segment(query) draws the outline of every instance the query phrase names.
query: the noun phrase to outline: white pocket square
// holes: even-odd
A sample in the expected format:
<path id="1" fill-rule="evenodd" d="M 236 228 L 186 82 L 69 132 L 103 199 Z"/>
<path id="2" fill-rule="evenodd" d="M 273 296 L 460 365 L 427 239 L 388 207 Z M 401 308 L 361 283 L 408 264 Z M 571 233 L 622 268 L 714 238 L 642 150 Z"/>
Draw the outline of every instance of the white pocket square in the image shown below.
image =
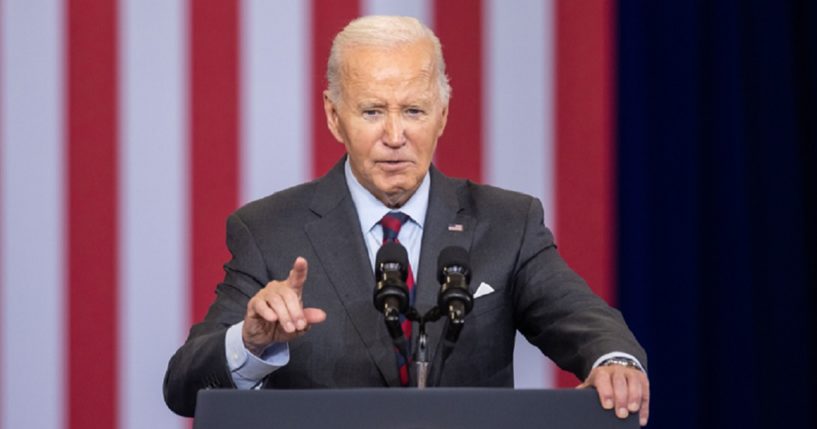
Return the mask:
<path id="1" fill-rule="evenodd" d="M 473 297 L 476 298 L 493 293 L 495 291 L 493 287 L 492 287 L 488 284 L 484 282 L 481 282 L 474 294 Z"/>

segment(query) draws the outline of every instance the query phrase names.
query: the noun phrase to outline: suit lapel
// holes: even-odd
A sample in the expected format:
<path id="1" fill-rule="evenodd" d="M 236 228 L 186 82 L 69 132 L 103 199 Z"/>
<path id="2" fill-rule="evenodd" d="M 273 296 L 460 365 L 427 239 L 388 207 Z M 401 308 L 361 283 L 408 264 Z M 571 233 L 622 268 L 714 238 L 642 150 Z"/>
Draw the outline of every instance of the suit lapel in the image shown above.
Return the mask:
<path id="1" fill-rule="evenodd" d="M 315 252 L 347 315 L 387 384 L 391 386 L 400 386 L 393 346 L 385 328 L 381 315 L 373 308 L 372 299 L 374 277 L 363 238 L 357 213 L 345 182 L 342 160 L 321 180 L 310 208 L 321 218 L 304 226 L 305 230 Z"/>
<path id="2" fill-rule="evenodd" d="M 460 246 L 470 252 L 477 220 L 469 213 L 461 196 L 466 182 L 460 180 L 450 179 L 442 174 L 432 166 L 430 170 L 431 176 L 431 183 L 428 210 L 424 226 L 418 276 L 416 306 L 422 314 L 437 304 L 437 299 L 440 287 L 437 278 L 437 260 L 439 253 L 447 246 Z M 428 336 L 429 350 L 433 353 L 437 350 L 445 319 L 427 324 L 426 329 Z"/>

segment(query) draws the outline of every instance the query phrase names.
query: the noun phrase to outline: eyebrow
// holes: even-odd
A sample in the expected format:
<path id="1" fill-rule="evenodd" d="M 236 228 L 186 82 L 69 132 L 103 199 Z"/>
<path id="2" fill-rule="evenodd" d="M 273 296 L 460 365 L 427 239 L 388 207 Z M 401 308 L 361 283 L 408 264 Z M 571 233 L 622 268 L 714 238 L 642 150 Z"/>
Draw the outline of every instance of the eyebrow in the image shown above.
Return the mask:
<path id="1" fill-rule="evenodd" d="M 433 101 L 433 97 L 419 97 L 400 104 L 401 107 L 420 106 L 425 106 L 431 104 Z M 365 100 L 357 103 L 357 108 L 361 109 L 366 108 L 379 108 L 386 107 L 388 103 L 384 102 L 380 100 Z"/>
<path id="2" fill-rule="evenodd" d="M 385 107 L 386 105 L 387 104 L 381 101 L 369 100 L 358 102 L 357 107 L 360 109 L 366 108 Z"/>

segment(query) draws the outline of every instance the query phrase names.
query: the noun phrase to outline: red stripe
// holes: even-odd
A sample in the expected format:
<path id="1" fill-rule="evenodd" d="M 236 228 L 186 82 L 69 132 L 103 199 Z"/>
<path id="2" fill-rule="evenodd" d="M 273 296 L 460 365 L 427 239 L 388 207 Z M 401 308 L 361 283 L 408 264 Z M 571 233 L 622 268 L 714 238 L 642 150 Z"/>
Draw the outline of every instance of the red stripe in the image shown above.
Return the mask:
<path id="1" fill-rule="evenodd" d="M 312 177 L 317 177 L 326 173 L 340 158 L 345 152 L 344 146 L 337 142 L 328 130 L 323 107 L 322 94 L 327 85 L 326 78 L 326 66 L 333 38 L 350 21 L 358 16 L 360 12 L 359 0 L 313 0 L 311 11 L 312 48 L 311 55 L 312 84 L 311 89 L 307 95 L 312 104 L 311 110 L 312 114 Z"/>
<path id="2" fill-rule="evenodd" d="M 227 215 L 238 205 L 239 80 L 239 0 L 224 1 L 189 1 L 191 26 L 190 97 L 191 127 L 190 131 L 191 189 L 190 215 L 191 219 L 191 265 L 192 321 L 201 321 L 214 298 L 214 287 L 224 276 L 222 266 L 230 257 L 225 245 L 225 224 Z"/>
<path id="3" fill-rule="evenodd" d="M 117 213 L 118 163 L 117 135 L 118 123 L 117 78 L 117 3 L 109 0 L 69 0 L 67 4 L 67 113 L 68 237 L 67 265 L 68 269 L 68 379 L 66 395 L 67 401 L 68 427 L 80 429 L 112 428 L 117 426 L 118 385 L 118 284 L 117 280 L 118 258 L 118 217 Z"/>
<path id="4" fill-rule="evenodd" d="M 557 229 L 561 253 L 574 269 L 587 280 L 595 292 L 612 304 L 614 296 L 613 239 L 614 212 L 613 137 L 613 1 L 589 1 L 561 0 L 556 3 L 556 182 Z M 572 386 L 577 383 L 573 375 L 563 374 L 559 378 L 560 386 Z"/>
<path id="5" fill-rule="evenodd" d="M 453 88 L 447 127 L 436 149 L 436 165 L 445 173 L 452 176 L 469 178 L 478 182 L 482 180 L 482 78 L 483 74 L 482 45 L 482 2 L 467 0 L 447 0 L 434 2 L 435 31 L 442 43 L 448 73 Z"/>

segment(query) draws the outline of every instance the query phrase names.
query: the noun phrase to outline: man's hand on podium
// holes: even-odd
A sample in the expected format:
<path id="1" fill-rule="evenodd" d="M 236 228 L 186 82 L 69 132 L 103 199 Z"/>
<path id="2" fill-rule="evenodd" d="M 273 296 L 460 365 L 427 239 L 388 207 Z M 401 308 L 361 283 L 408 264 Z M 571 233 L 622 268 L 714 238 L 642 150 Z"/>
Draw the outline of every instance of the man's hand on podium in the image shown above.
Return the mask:
<path id="1" fill-rule="evenodd" d="M 274 343 L 287 342 L 305 333 L 312 324 L 321 323 L 326 319 L 326 314 L 323 310 L 315 308 L 303 308 L 302 293 L 304 283 L 307 277 L 308 267 L 307 261 L 302 257 L 297 257 L 287 279 L 271 281 L 262 289 L 252 297 L 248 303 L 242 331 L 242 336 L 245 346 L 249 351 L 257 356 L 261 355 L 267 347 Z"/>
<path id="2" fill-rule="evenodd" d="M 649 382 L 646 374 L 639 369 L 617 365 L 602 365 L 593 369 L 585 381 L 578 388 L 595 387 L 597 391 L 603 408 L 608 410 L 615 408 L 616 415 L 620 418 L 627 418 L 630 413 L 639 412 L 640 425 L 644 426 L 648 423 L 649 411 L 649 399 L 650 395 Z"/>

